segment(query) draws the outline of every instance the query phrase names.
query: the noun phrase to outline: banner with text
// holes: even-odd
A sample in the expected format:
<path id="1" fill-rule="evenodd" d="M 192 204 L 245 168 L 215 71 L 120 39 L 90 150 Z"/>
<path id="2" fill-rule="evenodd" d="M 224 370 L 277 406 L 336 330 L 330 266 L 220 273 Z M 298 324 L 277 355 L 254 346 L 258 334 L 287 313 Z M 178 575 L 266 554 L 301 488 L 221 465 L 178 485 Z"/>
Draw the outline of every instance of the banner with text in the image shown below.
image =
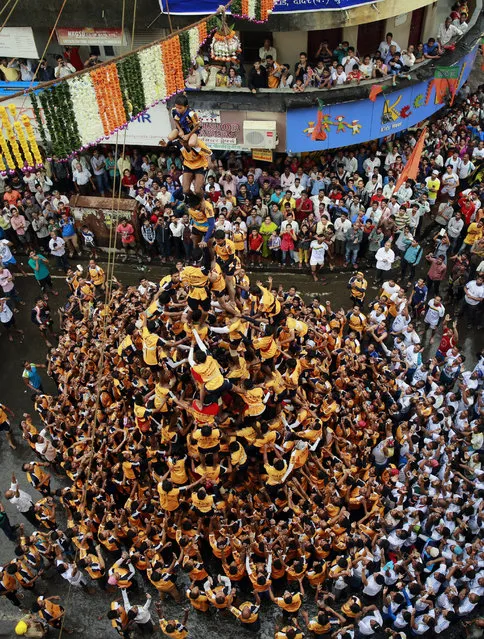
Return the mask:
<path id="1" fill-rule="evenodd" d="M 448 103 L 451 98 L 448 79 L 434 77 L 424 82 L 398 90 L 378 95 L 374 101 L 369 99 L 311 108 L 288 110 L 286 121 L 286 147 L 288 152 L 316 151 L 353 145 L 391 135 L 422 122 Z M 459 89 L 470 74 L 475 59 L 477 48 L 453 66 L 457 71 Z"/>
<path id="2" fill-rule="evenodd" d="M 304 11 L 325 11 L 343 10 L 381 1 L 379 0 L 279 0 L 274 7 L 273 13 L 294 13 Z M 221 2 L 214 0 L 199 0 L 195 3 L 191 0 L 169 0 L 169 12 L 172 14 L 197 15 L 208 15 L 216 12 Z M 166 0 L 160 0 L 160 6 L 165 13 L 167 6 Z"/>

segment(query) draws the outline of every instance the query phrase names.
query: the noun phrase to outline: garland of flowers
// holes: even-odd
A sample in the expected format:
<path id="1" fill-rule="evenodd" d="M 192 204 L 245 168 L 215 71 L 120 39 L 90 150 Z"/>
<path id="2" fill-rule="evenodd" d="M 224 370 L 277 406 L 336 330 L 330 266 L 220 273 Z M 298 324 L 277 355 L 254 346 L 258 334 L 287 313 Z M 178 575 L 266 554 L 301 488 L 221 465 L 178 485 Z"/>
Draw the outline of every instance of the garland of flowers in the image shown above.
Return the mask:
<path id="1" fill-rule="evenodd" d="M 190 40 L 188 31 L 185 31 L 179 34 L 180 48 L 181 57 L 182 65 L 182 72 L 184 78 L 188 76 L 190 68 L 192 64 L 192 59 L 190 53 Z"/>
<path id="2" fill-rule="evenodd" d="M 31 92 L 30 96 L 31 102 L 33 109 L 37 125 L 40 135 L 42 142 L 45 148 L 48 146 L 48 142 L 45 128 L 42 117 L 41 118 L 40 110 L 36 94 Z"/>
<path id="3" fill-rule="evenodd" d="M 138 54 L 145 97 L 147 105 L 153 105 L 160 101 L 167 93 L 165 74 L 162 58 L 163 53 L 161 45 L 157 45 L 141 51 Z"/>
<path id="4" fill-rule="evenodd" d="M 30 93 L 31 101 L 40 137 L 45 148 L 50 144 L 54 153 L 64 161 L 73 158 L 76 151 L 98 144 L 120 130 L 125 128 L 141 114 L 161 102 L 165 103 L 176 93 L 184 90 L 186 78 L 199 50 L 220 24 L 217 16 L 226 9 L 222 5 L 215 15 L 210 16 L 191 27 L 137 52 L 131 54 L 116 62 L 93 68 L 88 73 L 64 80 L 60 80 L 53 88 L 36 90 L 38 94 Z M 234 0 L 230 3 L 232 16 L 257 21 L 266 21 L 277 0 Z M 14 167 L 12 155 L 21 157 L 16 137 L 11 126 L 6 131 L 8 140 L 0 137 L 0 144 L 3 154 L 0 161 Z M 26 161 L 31 164 L 27 151 L 29 143 L 37 163 L 38 159 L 29 135 L 29 142 L 19 134 L 15 127 Z"/>
<path id="5" fill-rule="evenodd" d="M 75 106 L 75 116 L 81 142 L 82 145 L 81 150 L 86 150 L 89 144 L 101 139 L 104 135 L 104 132 L 100 116 L 96 99 L 96 95 L 91 76 L 90 74 L 86 74 L 68 80 L 67 82 L 72 102 Z"/>
<path id="6" fill-rule="evenodd" d="M 133 55 L 118 62 L 116 64 L 126 117 L 130 117 L 136 115 L 146 108 L 146 102 L 143 83 L 143 78 L 140 61 L 137 55 Z"/>
<path id="7" fill-rule="evenodd" d="M 42 166 L 42 159 L 35 137 L 32 125 L 28 116 L 24 114 L 17 120 L 17 109 L 14 103 L 10 103 L 7 108 L 0 106 L 0 118 L 1 122 L 0 137 L 0 146 L 2 154 L 0 157 L 0 170 L 5 176 L 8 164 L 9 170 L 13 172 L 15 168 L 31 171 L 36 167 Z M 10 119 L 13 118 L 13 126 Z M 27 134 L 25 137 L 24 127 Z"/>
<path id="8" fill-rule="evenodd" d="M 92 79 L 97 101 L 99 113 L 101 118 L 105 135 L 108 136 L 126 124 L 126 114 L 116 64 L 111 64 L 94 70 L 90 74 Z"/>
<path id="9" fill-rule="evenodd" d="M 164 68 L 166 81 L 167 95 L 167 99 L 184 88 L 184 79 L 183 66 L 181 54 L 180 37 L 176 35 L 171 38 L 162 42 L 162 57 Z"/>
<path id="10" fill-rule="evenodd" d="M 55 86 L 52 92 L 52 98 L 55 105 L 56 112 L 61 112 L 64 119 L 65 135 L 69 149 L 75 149 L 81 147 L 81 141 L 73 104 L 68 83 L 60 83 L 59 85 Z"/>
<path id="11" fill-rule="evenodd" d="M 25 114 L 20 115 L 20 119 L 26 131 L 31 150 L 33 154 L 36 166 L 42 166 L 43 161 L 35 136 L 34 130 L 31 123 L 30 118 Z"/>

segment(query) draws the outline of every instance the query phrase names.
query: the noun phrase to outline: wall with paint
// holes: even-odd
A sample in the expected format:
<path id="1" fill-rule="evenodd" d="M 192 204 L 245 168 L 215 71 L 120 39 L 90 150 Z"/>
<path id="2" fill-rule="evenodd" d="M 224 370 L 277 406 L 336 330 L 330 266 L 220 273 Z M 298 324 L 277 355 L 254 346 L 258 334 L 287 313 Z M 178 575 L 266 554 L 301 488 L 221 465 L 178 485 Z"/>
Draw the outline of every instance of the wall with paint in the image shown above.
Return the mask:
<path id="1" fill-rule="evenodd" d="M 449 82 L 445 80 L 440 81 L 433 79 L 398 90 L 393 90 L 386 96 L 383 92 L 373 101 L 369 99 L 330 105 L 317 108 L 294 109 L 287 111 L 286 130 L 286 146 L 288 152 L 316 151 L 353 145 L 384 137 L 400 132 L 425 120 L 445 105 L 449 97 Z M 471 71 L 477 51 L 477 48 L 454 65 L 458 70 L 459 78 L 453 82 L 460 87 L 464 83 Z"/>

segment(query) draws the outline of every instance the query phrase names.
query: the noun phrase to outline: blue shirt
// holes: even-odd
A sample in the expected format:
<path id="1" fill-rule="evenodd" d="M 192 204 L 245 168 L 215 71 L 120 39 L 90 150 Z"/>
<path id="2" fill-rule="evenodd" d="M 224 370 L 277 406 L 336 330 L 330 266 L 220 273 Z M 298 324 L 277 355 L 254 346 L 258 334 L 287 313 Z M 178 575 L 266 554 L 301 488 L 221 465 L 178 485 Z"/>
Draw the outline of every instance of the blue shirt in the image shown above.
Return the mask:
<path id="1" fill-rule="evenodd" d="M 62 231 L 62 237 L 70 237 L 76 234 L 74 223 L 71 217 L 66 220 L 67 221 L 61 220 L 60 223 Z"/>
<path id="2" fill-rule="evenodd" d="M 412 300 L 414 304 L 418 304 L 424 302 L 427 296 L 428 290 L 426 284 L 421 287 L 419 287 L 416 283 L 414 287 L 414 292 Z"/>
<path id="3" fill-rule="evenodd" d="M 35 366 L 32 364 L 30 370 L 24 369 L 22 376 L 23 378 L 27 378 L 32 386 L 37 389 L 40 389 L 42 384 L 41 379 L 39 375 Z"/>
<path id="4" fill-rule="evenodd" d="M 322 178 L 321 180 L 314 180 L 312 185 L 311 194 L 312 195 L 318 195 L 320 190 L 324 191 L 325 187 L 325 182 Z"/>
<path id="5" fill-rule="evenodd" d="M 437 43 L 434 43 L 434 45 L 430 45 L 428 43 L 424 44 L 423 49 L 424 54 L 430 55 L 433 56 L 438 54 L 438 47 Z"/>

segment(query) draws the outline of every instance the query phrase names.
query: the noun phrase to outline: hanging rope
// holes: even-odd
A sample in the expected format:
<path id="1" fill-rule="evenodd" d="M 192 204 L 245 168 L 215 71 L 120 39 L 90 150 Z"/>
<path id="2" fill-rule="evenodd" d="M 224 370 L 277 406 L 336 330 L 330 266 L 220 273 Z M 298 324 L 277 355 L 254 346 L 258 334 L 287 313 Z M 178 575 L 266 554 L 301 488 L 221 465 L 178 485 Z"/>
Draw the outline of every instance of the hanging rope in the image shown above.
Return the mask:
<path id="1" fill-rule="evenodd" d="M 105 352 L 107 340 L 107 329 L 111 319 L 105 311 L 102 320 L 102 340 L 100 345 L 96 386 L 96 399 L 94 407 L 94 418 L 88 435 L 91 443 L 91 457 L 88 464 L 81 504 L 81 512 L 85 511 L 87 499 L 87 491 L 92 473 L 92 467 L 94 458 L 95 440 L 97 433 L 102 380 L 104 372 Z M 104 302 L 106 311 L 111 303 L 112 299 L 112 291 L 116 258 L 116 225 L 115 218 L 116 184 L 118 169 L 119 132 L 117 131 L 114 155 L 116 164 L 114 172 L 111 209 L 111 223 L 109 232 L 108 257 L 105 275 L 105 291 Z M 120 170 L 117 203 L 118 211 L 121 198 L 122 179 Z M 64 608 L 66 612 L 71 599 L 72 587 L 70 583 Z M 58 637 L 61 639 L 66 615 L 64 613 Z M 125 128 L 122 151 L 122 155 L 124 158 L 127 130 Z M 125 14 L 125 1 L 123 1 L 122 10 L 122 24 L 124 24 Z M 78 560 L 79 549 L 77 549 L 74 562 Z M 135 15 L 132 20 L 135 21 Z"/>
<path id="2" fill-rule="evenodd" d="M 20 0 L 15 0 L 13 5 L 12 7 L 0 28 L 0 33 L 2 31 L 9 19 L 16 7 L 19 1 Z M 5 5 L 4 10 L 6 7 Z"/>
<path id="3" fill-rule="evenodd" d="M 0 11 L 0 17 L 3 13 L 7 8 L 11 1 L 12 0 L 7 0 L 7 1 Z"/>

